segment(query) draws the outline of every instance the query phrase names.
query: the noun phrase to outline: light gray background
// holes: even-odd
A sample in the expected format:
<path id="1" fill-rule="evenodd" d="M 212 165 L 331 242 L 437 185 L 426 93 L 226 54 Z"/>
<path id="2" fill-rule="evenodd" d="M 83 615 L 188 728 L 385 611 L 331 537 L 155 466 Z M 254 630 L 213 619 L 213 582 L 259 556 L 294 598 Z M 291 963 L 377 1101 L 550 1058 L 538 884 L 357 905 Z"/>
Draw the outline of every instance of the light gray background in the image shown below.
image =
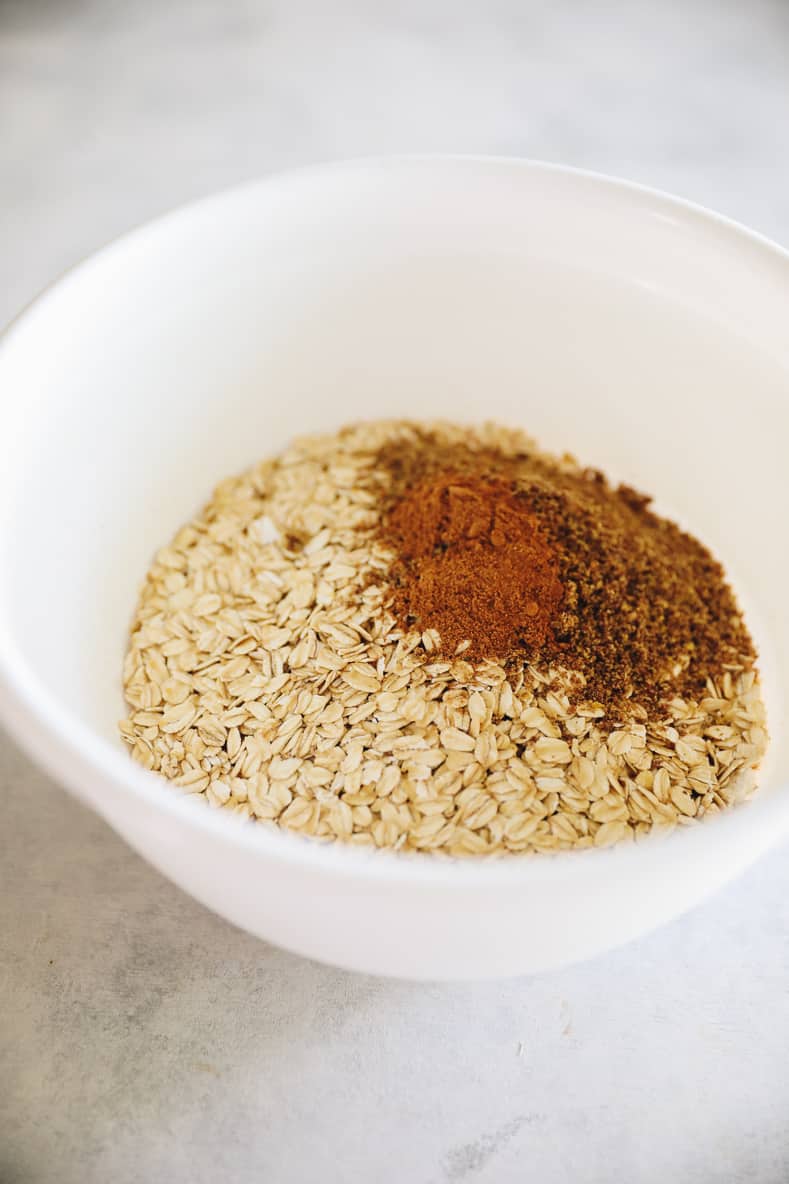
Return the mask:
<path id="1" fill-rule="evenodd" d="M 355 977 L 298 960 L 231 929 L 170 886 L 5 741 L 0 741 L 3 816 L 0 829 L 0 1183 L 183 1182 L 279 1184 L 608 1183 L 783 1184 L 789 1176 L 789 849 L 777 851 L 713 901 L 663 931 L 581 968 L 499 985 L 416 986 Z M 789 243 L 789 4 L 780 0 L 588 3 L 583 0 L 363 3 L 232 0 L 0 0 L 0 322 L 60 271 L 122 230 L 180 202 L 270 170 L 323 158 L 404 150 L 486 151 L 543 157 L 627 175 L 706 203 Z"/>

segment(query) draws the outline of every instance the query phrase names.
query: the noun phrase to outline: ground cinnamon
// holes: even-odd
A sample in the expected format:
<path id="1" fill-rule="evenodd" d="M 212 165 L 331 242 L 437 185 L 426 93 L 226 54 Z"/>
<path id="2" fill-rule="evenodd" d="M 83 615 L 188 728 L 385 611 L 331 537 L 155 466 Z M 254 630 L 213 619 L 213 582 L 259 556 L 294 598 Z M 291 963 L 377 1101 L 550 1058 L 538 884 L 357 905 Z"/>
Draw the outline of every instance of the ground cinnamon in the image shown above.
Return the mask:
<path id="1" fill-rule="evenodd" d="M 651 710 L 674 695 L 701 696 L 707 678 L 719 675 L 727 663 L 753 659 L 753 645 L 720 565 L 698 541 L 650 510 L 650 499 L 625 486 L 612 487 L 601 473 L 525 452 L 509 455 L 492 448 L 449 443 L 419 429 L 407 441 L 397 440 L 382 448 L 375 461 L 385 478 L 379 536 L 397 556 L 390 570 L 392 610 L 404 628 L 436 629 L 445 655 L 454 655 L 460 646 L 469 660 L 494 659 L 514 668 L 527 662 L 561 666 L 584 676 L 584 695 L 610 708 L 629 700 Z"/>
<path id="2" fill-rule="evenodd" d="M 387 518 L 387 528 L 400 557 L 396 573 L 397 584 L 394 600 L 396 612 L 409 624 L 425 623 L 439 632 L 443 649 L 453 653 L 462 642 L 468 659 L 480 659 L 492 654 L 509 654 L 516 645 L 531 654 L 541 648 L 563 597 L 556 554 L 522 495 L 502 478 L 442 471 L 413 485 L 394 503 Z"/>

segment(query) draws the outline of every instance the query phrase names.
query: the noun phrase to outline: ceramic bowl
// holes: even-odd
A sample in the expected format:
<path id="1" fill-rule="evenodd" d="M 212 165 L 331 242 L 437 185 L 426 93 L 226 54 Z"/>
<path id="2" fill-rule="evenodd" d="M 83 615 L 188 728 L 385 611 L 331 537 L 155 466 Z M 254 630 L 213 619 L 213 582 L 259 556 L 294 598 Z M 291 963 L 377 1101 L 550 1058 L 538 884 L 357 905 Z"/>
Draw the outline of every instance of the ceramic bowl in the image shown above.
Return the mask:
<path id="1" fill-rule="evenodd" d="M 355 970 L 414 978 L 484 978 L 532 972 L 594 955 L 671 919 L 731 878 L 789 831 L 789 751 L 781 727 L 789 667 L 785 517 L 789 502 L 789 331 L 789 256 L 776 246 L 713 214 L 651 191 L 592 175 L 513 160 L 436 158 L 367 161 L 300 171 L 208 198 L 131 233 L 69 273 L 15 322 L 0 347 L 3 412 L 0 472 L 0 711 L 32 756 L 101 815 L 160 871 L 229 921 L 293 951 Z M 661 840 L 608 850 L 478 861 L 359 851 L 245 824 L 180 795 L 132 762 L 118 739 L 121 663 L 137 591 L 153 552 L 200 506 L 218 480 L 281 448 L 292 435 L 377 416 L 496 418 L 645 490 L 719 554 L 742 598 L 762 652 L 773 743 L 754 802 Z"/>

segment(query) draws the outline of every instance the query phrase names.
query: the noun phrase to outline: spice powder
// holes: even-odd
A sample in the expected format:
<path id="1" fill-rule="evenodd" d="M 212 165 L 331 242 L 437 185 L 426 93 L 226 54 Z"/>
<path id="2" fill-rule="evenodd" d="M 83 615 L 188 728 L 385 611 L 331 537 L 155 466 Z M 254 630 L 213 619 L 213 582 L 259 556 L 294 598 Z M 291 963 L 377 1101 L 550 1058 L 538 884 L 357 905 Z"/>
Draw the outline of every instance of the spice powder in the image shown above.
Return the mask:
<path id="1" fill-rule="evenodd" d="M 707 678 L 720 676 L 727 663 L 754 656 L 753 645 L 719 562 L 695 539 L 649 509 L 651 499 L 625 486 L 611 487 L 600 471 L 556 464 L 532 450 L 509 457 L 462 442 L 451 444 L 420 430 L 404 449 L 390 443 L 380 451 L 375 463 L 390 474 L 387 509 L 381 520 L 381 537 L 399 556 L 391 575 L 396 588 L 392 604 L 404 628 L 437 628 L 443 653 L 453 654 L 458 644 L 468 640 L 467 657 L 500 661 L 510 669 L 526 663 L 560 664 L 583 675 L 586 695 L 609 706 L 632 699 L 643 707 L 657 708 L 668 695 L 701 693 Z"/>
<path id="2" fill-rule="evenodd" d="M 482 469 L 476 476 L 449 471 L 405 487 L 382 520 L 382 537 L 398 555 L 391 577 L 395 589 L 392 605 L 405 628 L 437 629 L 443 653 L 455 654 L 460 649 L 471 660 L 519 656 L 527 659 L 539 653 L 562 602 L 563 590 L 558 571 L 558 558 L 523 497 L 504 480 L 490 478 Z"/>

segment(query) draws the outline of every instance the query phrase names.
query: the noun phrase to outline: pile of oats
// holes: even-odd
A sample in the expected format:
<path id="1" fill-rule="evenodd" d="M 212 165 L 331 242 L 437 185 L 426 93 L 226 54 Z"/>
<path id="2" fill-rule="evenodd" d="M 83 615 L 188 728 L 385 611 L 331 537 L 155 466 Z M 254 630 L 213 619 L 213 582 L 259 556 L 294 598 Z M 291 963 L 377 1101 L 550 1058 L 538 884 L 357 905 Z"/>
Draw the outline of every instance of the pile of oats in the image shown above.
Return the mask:
<path id="1" fill-rule="evenodd" d="M 203 795 L 211 806 L 318 838 L 376 847 L 475 855 L 604 846 L 695 821 L 748 797 L 767 741 L 759 679 L 751 663 L 732 664 L 699 701 L 673 700 L 659 719 L 637 708 L 613 726 L 599 703 L 579 701 L 572 671 L 527 667 L 513 680 L 500 665 L 441 658 L 436 633 L 402 633 L 387 607 L 386 575 L 393 558 L 375 538 L 381 477 L 371 458 L 390 439 L 408 440 L 411 424 L 379 421 L 295 442 L 285 453 L 221 484 L 204 511 L 157 554 L 141 594 L 122 675 L 129 715 L 119 727 L 135 761 L 167 778 L 183 793 Z M 522 433 L 490 425 L 478 430 L 436 423 L 429 428 L 449 440 L 475 439 L 510 453 L 534 445 Z"/>

